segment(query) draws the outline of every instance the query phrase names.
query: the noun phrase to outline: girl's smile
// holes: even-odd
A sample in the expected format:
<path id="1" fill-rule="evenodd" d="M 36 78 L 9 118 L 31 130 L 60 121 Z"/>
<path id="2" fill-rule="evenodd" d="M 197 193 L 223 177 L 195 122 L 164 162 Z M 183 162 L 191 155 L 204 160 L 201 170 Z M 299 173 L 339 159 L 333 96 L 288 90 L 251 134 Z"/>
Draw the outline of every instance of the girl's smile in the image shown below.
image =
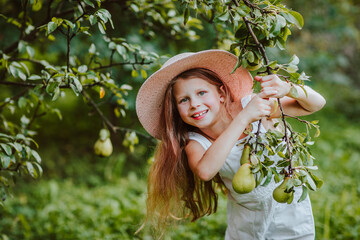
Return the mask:
<path id="1" fill-rule="evenodd" d="M 194 114 L 192 116 L 194 119 L 199 120 L 205 117 L 205 116 L 208 111 L 209 110 L 203 110 L 205 111 L 201 111 Z"/>

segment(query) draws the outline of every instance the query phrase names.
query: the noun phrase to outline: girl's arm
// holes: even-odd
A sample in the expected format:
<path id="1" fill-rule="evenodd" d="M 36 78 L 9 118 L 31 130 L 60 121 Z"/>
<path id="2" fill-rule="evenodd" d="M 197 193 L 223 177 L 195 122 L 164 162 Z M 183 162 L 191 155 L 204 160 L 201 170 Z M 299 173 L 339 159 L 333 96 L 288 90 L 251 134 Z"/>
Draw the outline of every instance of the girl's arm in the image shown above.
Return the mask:
<path id="1" fill-rule="evenodd" d="M 309 87 L 305 85 L 306 95 L 304 91 L 300 86 L 293 85 L 296 89 L 298 93 L 298 97 L 294 98 L 290 96 L 291 84 L 281 80 L 278 76 L 274 75 L 269 75 L 262 77 L 256 76 L 255 79 L 261 83 L 262 91 L 264 93 L 272 98 L 270 101 L 273 107 L 278 105 L 273 103 L 278 100 L 275 98 L 279 98 L 285 114 L 293 116 L 299 116 L 308 115 L 315 112 L 319 110 L 324 106 L 326 102 L 324 98 L 318 93 Z M 273 109 L 271 116 L 273 118 L 277 118 L 281 116 L 279 105 L 277 109 Z"/>
<path id="2" fill-rule="evenodd" d="M 245 129 L 250 123 L 270 114 L 271 108 L 268 100 L 262 99 L 268 97 L 263 93 L 253 97 L 249 103 L 231 122 L 221 133 L 206 151 L 197 141 L 190 141 L 185 148 L 190 168 L 194 174 L 204 181 L 211 180 L 216 175 L 223 165 L 230 151 Z"/>

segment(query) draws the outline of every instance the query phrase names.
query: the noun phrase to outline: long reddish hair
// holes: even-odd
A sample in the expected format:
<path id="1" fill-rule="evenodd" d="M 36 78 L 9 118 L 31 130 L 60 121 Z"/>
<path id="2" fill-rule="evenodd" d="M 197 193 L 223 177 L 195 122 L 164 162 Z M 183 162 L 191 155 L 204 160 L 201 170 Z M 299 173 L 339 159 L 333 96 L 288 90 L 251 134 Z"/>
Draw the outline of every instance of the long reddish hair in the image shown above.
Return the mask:
<path id="1" fill-rule="evenodd" d="M 193 221 L 203 216 L 216 212 L 218 199 L 217 189 L 226 190 L 218 174 L 211 180 L 205 182 L 199 179 L 191 170 L 188 164 L 188 160 L 184 149 L 188 141 L 188 131 L 196 131 L 196 128 L 184 123 L 180 117 L 174 99 L 173 88 L 176 82 L 180 79 L 187 79 L 191 77 L 198 77 L 205 80 L 214 85 L 225 94 L 225 104 L 230 101 L 230 92 L 228 88 L 220 79 L 217 74 L 207 69 L 199 68 L 195 68 L 186 71 L 174 78 L 170 83 L 165 93 L 162 112 L 161 124 L 164 128 L 161 141 L 158 145 L 155 154 L 155 160 L 151 167 L 149 174 L 148 181 L 147 216 L 147 221 L 150 221 L 158 231 L 162 233 L 168 225 L 175 222 L 180 219 L 189 218 Z M 228 110 L 227 104 L 226 109 Z"/>

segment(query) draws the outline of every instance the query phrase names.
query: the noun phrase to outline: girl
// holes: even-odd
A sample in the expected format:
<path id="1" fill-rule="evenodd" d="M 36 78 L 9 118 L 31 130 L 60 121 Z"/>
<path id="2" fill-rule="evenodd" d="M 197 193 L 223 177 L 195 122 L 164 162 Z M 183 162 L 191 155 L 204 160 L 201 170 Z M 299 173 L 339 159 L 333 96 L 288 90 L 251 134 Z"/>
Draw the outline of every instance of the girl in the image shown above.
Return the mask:
<path id="1" fill-rule="evenodd" d="M 195 53 L 184 53 L 171 58 L 156 72 L 147 79 L 139 90 L 136 102 L 137 113 L 140 121 L 146 130 L 153 136 L 161 140 L 156 151 L 155 160 L 151 168 L 148 181 L 147 220 L 154 222 L 159 230 L 163 230 L 171 222 L 190 216 L 192 221 L 215 212 L 217 207 L 218 187 L 228 192 L 227 218 L 229 222 L 224 239 L 314 239 L 314 222 L 309 198 L 300 203 L 280 204 L 273 200 L 272 191 L 276 186 L 274 181 L 265 187 L 259 186 L 248 194 L 237 194 L 232 187 L 232 178 L 240 166 L 240 158 L 245 137 L 244 130 L 249 129 L 256 133 L 258 126 L 262 134 L 266 131 L 263 125 L 257 126 L 260 118 L 265 125 L 270 125 L 268 119 L 280 117 L 280 110 L 275 108 L 273 98 L 280 98 L 284 113 L 295 116 L 310 114 L 322 108 L 325 103 L 323 96 L 306 86 L 307 97 L 300 87 L 298 99 L 288 97 L 291 85 L 281 80 L 275 75 L 254 78 L 261 83 L 262 91 L 258 94 L 252 94 L 253 80 L 248 71 L 239 67 L 234 73 L 230 74 L 238 59 L 233 54 L 220 50 L 208 50 Z"/>

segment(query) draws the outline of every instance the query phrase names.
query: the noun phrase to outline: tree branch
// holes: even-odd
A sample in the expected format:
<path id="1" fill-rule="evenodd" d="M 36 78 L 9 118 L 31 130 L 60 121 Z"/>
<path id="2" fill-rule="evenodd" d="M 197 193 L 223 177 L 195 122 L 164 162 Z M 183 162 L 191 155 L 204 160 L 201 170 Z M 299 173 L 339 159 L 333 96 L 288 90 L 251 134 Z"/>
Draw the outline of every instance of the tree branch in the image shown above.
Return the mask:
<path id="1" fill-rule="evenodd" d="M 133 62 L 127 61 L 129 62 L 114 63 L 107 65 L 102 66 L 100 63 L 97 63 L 101 65 L 101 66 L 93 68 L 90 68 L 90 70 L 98 70 L 108 68 L 115 66 L 128 65 L 128 64 L 131 65 L 146 65 L 154 63 L 152 61 L 148 62 L 136 62 L 138 61 Z"/>
<path id="2" fill-rule="evenodd" d="M 37 113 L 38 113 L 39 108 L 41 104 L 40 100 L 39 100 L 33 114 L 31 119 L 28 125 L 27 126 L 27 127 L 29 130 L 36 117 L 38 117 Z"/>
<path id="3" fill-rule="evenodd" d="M 34 83 L 20 82 L 14 82 L 4 81 L 0 81 L 0 85 L 13 85 L 17 86 L 30 87 L 35 87 L 39 84 Z"/>
<path id="4" fill-rule="evenodd" d="M 20 98 L 20 97 L 24 95 L 28 92 L 30 88 L 27 88 L 25 89 L 18 94 L 14 96 L 11 97 L 8 101 L 4 101 L 0 106 L 0 113 L 2 109 L 9 103 L 10 103 L 11 100 L 16 100 Z"/>
<path id="5" fill-rule="evenodd" d="M 292 172 L 292 164 L 291 159 L 292 155 L 290 147 L 290 139 L 287 134 L 287 124 L 285 118 L 285 117 L 282 106 L 280 100 L 280 98 L 277 98 L 278 104 L 280 108 L 281 112 L 281 118 L 284 125 L 285 130 L 284 131 L 284 136 L 287 146 L 287 147 L 289 154 L 289 162 L 288 173 L 285 173 L 285 176 L 291 176 Z"/>
<path id="6" fill-rule="evenodd" d="M 144 134 L 138 131 L 139 130 L 130 129 L 122 127 L 115 126 L 107 119 L 103 113 L 89 95 L 83 90 L 82 93 L 84 97 L 88 100 L 95 110 L 99 115 L 107 127 L 115 134 L 117 133 L 117 131 L 127 132 L 131 131 L 136 133 L 138 135 L 149 140 L 154 143 L 158 142 L 152 137 Z"/>
<path id="7" fill-rule="evenodd" d="M 25 58 L 10 58 L 9 61 L 25 61 L 34 63 L 42 65 L 44 64 L 40 61 L 35 59 Z"/>
<path id="8" fill-rule="evenodd" d="M 27 10 L 28 0 L 25 0 L 25 2 L 23 8 L 23 13 L 24 11 L 22 22 L 20 33 L 20 35 L 19 39 L 21 40 L 23 37 L 26 26 Z"/>
<path id="9" fill-rule="evenodd" d="M 70 33 L 70 26 L 67 26 L 68 30 L 67 33 L 66 37 L 67 35 L 67 73 L 71 72 L 70 71 L 70 44 L 71 40 Z"/>
<path id="10" fill-rule="evenodd" d="M 89 102 L 93 107 L 98 114 L 106 125 L 108 126 L 113 133 L 116 133 L 117 129 L 105 116 L 98 106 L 97 105 L 87 93 L 83 90 L 81 93 Z"/>

